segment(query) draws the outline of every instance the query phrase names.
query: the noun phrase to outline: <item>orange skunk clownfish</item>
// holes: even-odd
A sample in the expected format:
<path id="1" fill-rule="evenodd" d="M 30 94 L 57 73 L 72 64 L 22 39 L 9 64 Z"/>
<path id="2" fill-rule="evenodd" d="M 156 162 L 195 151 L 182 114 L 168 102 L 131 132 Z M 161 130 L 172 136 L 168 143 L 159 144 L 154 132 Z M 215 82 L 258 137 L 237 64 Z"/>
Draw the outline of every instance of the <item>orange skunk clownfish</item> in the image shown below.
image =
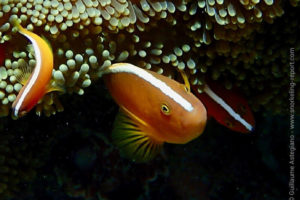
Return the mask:
<path id="1" fill-rule="evenodd" d="M 123 154 L 127 157 L 139 162 L 144 162 L 153 158 L 160 150 L 164 142 L 179 144 L 184 144 L 198 137 L 203 131 L 205 127 L 207 114 L 204 106 L 189 90 L 188 86 L 186 87 L 178 82 L 169 78 L 151 71 L 142 69 L 133 65 L 126 63 L 118 63 L 110 66 L 100 72 L 100 76 L 103 75 L 105 83 L 112 96 L 119 106 L 121 111 L 116 118 L 112 135 L 113 140 Z"/>
<path id="2" fill-rule="evenodd" d="M 241 96 L 232 90 L 226 89 L 214 83 L 210 82 L 204 86 L 203 93 L 199 94 L 198 92 L 195 92 L 197 97 L 202 101 L 205 106 L 207 110 L 208 116 L 212 116 L 219 123 L 234 131 L 244 133 L 252 132 L 254 130 L 255 122 L 253 114 L 246 100 Z"/>
<path id="3" fill-rule="evenodd" d="M 50 81 L 52 76 L 53 64 L 53 55 L 52 50 L 48 43 L 43 39 L 37 35 L 23 28 L 15 18 L 12 21 L 14 25 L 22 35 L 29 39 L 33 46 L 35 55 L 36 63 L 32 73 L 28 80 L 25 76 L 21 78 L 20 82 L 24 85 L 20 91 L 12 105 L 13 113 L 14 117 L 20 117 L 24 115 L 30 111 L 47 92 L 52 91 L 56 89 L 50 87 Z"/>

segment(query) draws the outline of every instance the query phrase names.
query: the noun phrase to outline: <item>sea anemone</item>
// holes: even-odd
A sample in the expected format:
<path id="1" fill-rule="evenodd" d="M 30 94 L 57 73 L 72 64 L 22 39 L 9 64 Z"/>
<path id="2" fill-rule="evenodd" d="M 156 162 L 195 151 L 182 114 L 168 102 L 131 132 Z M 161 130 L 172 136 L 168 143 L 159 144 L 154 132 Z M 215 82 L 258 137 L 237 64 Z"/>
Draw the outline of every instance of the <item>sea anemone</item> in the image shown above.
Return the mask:
<path id="1" fill-rule="evenodd" d="M 275 71 L 283 67 L 270 62 L 266 62 L 265 51 L 271 51 L 260 38 L 264 37 L 269 34 L 265 27 L 280 27 L 275 18 L 289 19 L 293 20 L 292 26 L 297 23 L 293 15 L 294 9 L 289 4 L 279 0 L 250 1 L 200 0 L 196 1 L 182 0 L 171 1 L 159 0 L 143 0 L 137 1 L 115 0 L 98 1 L 94 0 L 88 0 L 18 1 L 7 0 L 0 3 L 0 42 L 9 44 L 6 50 L 6 58 L 4 64 L 0 68 L 0 115 L 5 116 L 9 115 L 11 105 L 22 86 L 18 81 L 17 76 L 23 66 L 34 67 L 35 61 L 33 53 L 27 41 L 16 32 L 11 23 L 11 19 L 18 18 L 23 26 L 39 35 L 43 35 L 51 44 L 54 54 L 54 60 L 53 83 L 65 89 L 65 93 L 83 95 L 87 87 L 98 79 L 98 73 L 101 68 L 117 62 L 128 62 L 157 72 L 176 79 L 177 69 L 185 71 L 192 85 L 198 85 L 201 93 L 202 86 L 207 78 L 211 78 L 225 85 L 228 90 L 235 86 L 239 87 L 244 95 L 248 96 L 254 107 L 258 109 L 256 98 L 254 88 L 260 88 L 259 91 L 264 92 L 263 82 L 257 80 L 261 80 L 264 75 L 258 75 L 263 68 L 264 73 L 271 69 Z M 36 114 L 50 115 L 63 110 L 58 92 L 52 92 L 45 95 L 36 107 Z M 278 41 L 285 42 L 287 35 L 295 35 L 298 29 L 291 29 L 287 28 L 288 32 L 275 34 Z M 277 83 L 279 78 L 278 75 L 267 78 Z M 263 106 L 268 109 L 275 111 L 265 100 Z M 298 1 L 294 0 L 290 4 L 296 7 Z M 298 50 L 297 42 L 294 50 Z M 246 86 L 251 79 L 251 85 Z M 284 14 L 284 10 L 289 11 Z"/>

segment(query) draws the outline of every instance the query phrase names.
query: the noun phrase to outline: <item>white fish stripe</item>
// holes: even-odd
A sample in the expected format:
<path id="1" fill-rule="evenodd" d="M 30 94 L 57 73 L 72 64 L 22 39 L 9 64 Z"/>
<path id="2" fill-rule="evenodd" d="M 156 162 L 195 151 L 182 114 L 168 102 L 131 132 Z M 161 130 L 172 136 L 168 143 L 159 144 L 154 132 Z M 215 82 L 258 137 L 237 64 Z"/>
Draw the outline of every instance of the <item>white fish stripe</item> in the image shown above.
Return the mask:
<path id="1" fill-rule="evenodd" d="M 25 98 L 28 94 L 32 87 L 35 83 L 38 77 L 39 73 L 41 69 L 41 53 L 37 43 L 34 39 L 28 35 L 21 32 L 19 32 L 23 35 L 28 38 L 31 42 L 34 48 L 36 63 L 36 65 L 32 73 L 32 76 L 27 85 L 24 86 L 25 88 L 19 100 L 16 105 L 14 112 L 14 116 L 18 116 L 18 113 L 21 106 L 22 105 Z"/>
<path id="2" fill-rule="evenodd" d="M 207 94 L 208 95 L 216 102 L 228 112 L 232 117 L 243 125 L 247 130 L 252 131 L 254 127 L 247 122 L 237 113 L 222 99 L 210 89 L 208 85 L 205 85 L 204 90 Z"/>
<path id="3" fill-rule="evenodd" d="M 113 65 L 107 68 L 103 72 L 103 74 L 114 73 L 123 73 L 121 72 L 129 73 L 133 74 L 141 78 L 160 90 L 162 92 L 167 96 L 174 100 L 177 103 L 187 111 L 190 112 L 194 109 L 190 102 L 189 102 L 165 83 L 162 81 L 158 79 L 148 72 L 147 71 L 135 66 L 128 63 L 125 63 L 121 65 L 119 64 Z"/>

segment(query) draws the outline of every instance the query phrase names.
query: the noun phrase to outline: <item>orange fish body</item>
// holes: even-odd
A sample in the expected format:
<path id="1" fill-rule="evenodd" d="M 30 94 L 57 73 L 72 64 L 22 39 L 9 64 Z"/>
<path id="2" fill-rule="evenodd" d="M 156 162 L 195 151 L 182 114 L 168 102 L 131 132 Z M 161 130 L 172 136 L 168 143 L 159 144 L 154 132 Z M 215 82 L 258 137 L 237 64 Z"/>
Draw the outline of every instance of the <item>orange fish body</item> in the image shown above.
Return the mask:
<path id="1" fill-rule="evenodd" d="M 247 102 L 243 97 L 233 90 L 228 90 L 219 85 L 215 83 L 209 82 L 204 88 L 204 92 L 200 94 L 196 91 L 196 96 L 202 101 L 205 106 L 207 110 L 208 116 L 212 117 L 219 123 L 234 131 L 243 133 L 247 133 L 253 131 L 255 124 L 255 120 L 252 112 Z"/>
<path id="2" fill-rule="evenodd" d="M 16 22 L 16 26 L 21 34 L 28 38 L 32 44 L 35 52 L 36 65 L 30 77 L 20 91 L 17 97 L 12 106 L 14 115 L 16 116 L 21 116 L 25 114 L 31 110 L 38 102 L 42 98 L 49 88 L 48 89 L 48 85 L 50 81 L 52 76 L 53 64 L 53 54 L 51 48 L 47 42 L 43 39 L 37 35 L 25 29 L 20 25 Z"/>
<path id="3" fill-rule="evenodd" d="M 169 143 L 184 144 L 199 136 L 204 130 L 206 122 L 206 110 L 202 103 L 191 93 L 187 91 L 183 84 L 181 84 L 169 78 L 150 71 L 139 68 L 130 64 L 122 63 L 111 65 L 104 73 L 104 78 L 106 85 L 114 99 L 125 114 L 131 118 L 139 132 L 145 138 L 152 144 L 161 144 L 165 142 Z"/>

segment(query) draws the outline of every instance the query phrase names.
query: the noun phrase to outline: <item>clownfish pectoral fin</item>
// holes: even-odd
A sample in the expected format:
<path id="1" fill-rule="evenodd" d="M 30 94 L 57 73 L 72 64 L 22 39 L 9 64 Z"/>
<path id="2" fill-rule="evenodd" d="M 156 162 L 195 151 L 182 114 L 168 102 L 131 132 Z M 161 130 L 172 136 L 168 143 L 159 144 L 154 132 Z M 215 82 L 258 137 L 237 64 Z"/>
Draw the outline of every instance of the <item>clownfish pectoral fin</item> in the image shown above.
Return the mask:
<path id="1" fill-rule="evenodd" d="M 25 85 L 29 79 L 32 73 L 33 69 L 33 68 L 26 64 L 24 65 L 22 65 L 19 69 L 21 70 L 15 74 L 17 80 L 20 84 Z M 45 91 L 45 94 L 55 91 L 60 92 L 65 92 L 65 90 L 62 85 L 57 85 L 54 80 L 50 80 L 49 85 L 48 83 L 47 87 Z"/>
<path id="2" fill-rule="evenodd" d="M 131 118 L 127 115 L 122 112 L 119 112 L 115 119 L 114 126 L 112 133 L 112 138 L 114 143 L 119 149 L 121 154 L 125 157 L 131 159 L 136 162 L 146 162 L 154 158 L 160 151 L 163 145 L 163 143 L 154 140 L 141 130 L 141 126 Z"/>
<path id="3" fill-rule="evenodd" d="M 184 82 L 184 84 L 188 93 L 189 92 L 191 91 L 190 88 L 190 84 L 188 78 L 186 74 L 183 70 L 178 70 L 180 73 Z"/>
<path id="4" fill-rule="evenodd" d="M 24 86 L 24 84 L 25 86 L 30 77 L 32 73 L 33 70 L 34 69 L 27 64 L 23 64 L 25 65 L 21 65 L 20 70 L 21 71 L 18 71 L 15 75 L 16 78 L 18 82 Z"/>

